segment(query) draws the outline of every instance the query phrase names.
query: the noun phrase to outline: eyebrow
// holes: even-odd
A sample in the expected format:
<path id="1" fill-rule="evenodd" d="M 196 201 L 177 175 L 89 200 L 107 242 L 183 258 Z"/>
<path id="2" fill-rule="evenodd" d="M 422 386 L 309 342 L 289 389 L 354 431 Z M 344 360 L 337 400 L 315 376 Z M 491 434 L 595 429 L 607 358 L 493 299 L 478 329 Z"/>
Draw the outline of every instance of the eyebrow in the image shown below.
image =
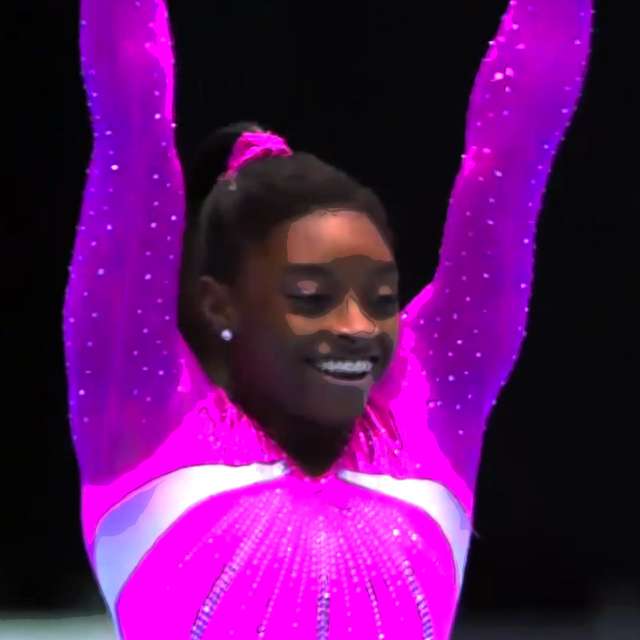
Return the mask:
<path id="1" fill-rule="evenodd" d="M 286 274 L 307 275 L 324 277 L 333 275 L 331 267 L 328 266 L 329 263 L 290 263 L 285 268 Z M 392 262 L 385 262 L 372 268 L 376 275 L 394 274 L 398 274 L 398 270 L 396 264 Z"/>

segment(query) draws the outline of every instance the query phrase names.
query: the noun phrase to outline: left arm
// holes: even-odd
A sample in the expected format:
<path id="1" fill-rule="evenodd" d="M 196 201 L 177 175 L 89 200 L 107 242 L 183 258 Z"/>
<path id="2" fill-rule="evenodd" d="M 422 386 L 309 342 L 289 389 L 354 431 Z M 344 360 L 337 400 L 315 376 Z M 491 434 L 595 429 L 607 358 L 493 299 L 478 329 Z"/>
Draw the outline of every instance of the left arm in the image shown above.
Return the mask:
<path id="1" fill-rule="evenodd" d="M 404 310 L 402 327 L 413 344 L 412 353 L 425 372 L 429 398 L 428 421 L 441 449 L 473 492 L 484 423 L 517 358 L 525 330 L 533 273 L 535 228 L 552 162 L 575 108 L 582 88 L 588 55 L 592 15 L 592 0 L 532 0 L 510 3 L 496 37 L 482 63 L 473 89 L 467 121 L 465 152 L 450 202 L 436 277 Z"/>

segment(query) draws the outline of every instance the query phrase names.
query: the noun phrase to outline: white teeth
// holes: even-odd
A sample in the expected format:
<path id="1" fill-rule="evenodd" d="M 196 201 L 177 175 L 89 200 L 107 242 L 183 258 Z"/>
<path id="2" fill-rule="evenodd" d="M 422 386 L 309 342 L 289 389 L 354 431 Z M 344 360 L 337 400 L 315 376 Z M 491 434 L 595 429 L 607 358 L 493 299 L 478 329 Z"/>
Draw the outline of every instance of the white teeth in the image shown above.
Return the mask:
<path id="1" fill-rule="evenodd" d="M 344 360 L 340 361 L 334 360 L 327 360 L 323 361 L 318 361 L 314 363 L 316 367 L 323 371 L 336 372 L 363 373 L 368 372 L 372 369 L 373 365 L 370 360 L 362 360 L 354 361 Z"/>

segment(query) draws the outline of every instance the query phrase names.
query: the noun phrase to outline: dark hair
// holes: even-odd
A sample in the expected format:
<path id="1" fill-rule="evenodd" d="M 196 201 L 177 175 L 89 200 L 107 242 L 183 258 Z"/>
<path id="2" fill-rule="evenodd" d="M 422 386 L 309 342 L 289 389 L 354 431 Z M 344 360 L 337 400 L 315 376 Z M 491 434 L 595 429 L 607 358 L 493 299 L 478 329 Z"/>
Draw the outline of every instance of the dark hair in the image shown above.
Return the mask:
<path id="1" fill-rule="evenodd" d="M 208 275 L 225 284 L 233 284 L 248 247 L 264 240 L 272 228 L 285 220 L 297 218 L 320 208 L 342 208 L 360 211 L 369 216 L 393 251 L 396 245 L 393 233 L 388 225 L 386 211 L 376 194 L 345 173 L 308 153 L 294 151 L 292 156 L 264 158 L 241 167 L 235 180 L 236 188 L 232 190 L 228 181 L 218 181 L 218 177 L 226 171 L 228 159 L 236 141 L 244 131 L 265 131 L 260 125 L 250 122 L 239 122 L 214 131 L 200 147 L 186 176 L 187 217 L 183 246 L 181 285 L 187 296 L 200 275 Z"/>

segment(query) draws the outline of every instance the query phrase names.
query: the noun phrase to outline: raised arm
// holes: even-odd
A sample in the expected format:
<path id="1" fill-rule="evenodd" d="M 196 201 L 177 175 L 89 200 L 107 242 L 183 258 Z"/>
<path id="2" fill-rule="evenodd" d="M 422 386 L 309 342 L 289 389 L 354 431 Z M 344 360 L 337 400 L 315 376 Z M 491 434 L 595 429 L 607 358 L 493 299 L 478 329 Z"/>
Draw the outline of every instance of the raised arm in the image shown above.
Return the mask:
<path id="1" fill-rule="evenodd" d="M 510 2 L 499 29 L 480 68 L 471 96 L 463 159 L 450 201 L 436 278 L 408 305 L 402 318 L 405 338 L 412 346 L 412 354 L 424 370 L 428 387 L 428 422 L 438 444 L 467 485 L 473 490 L 485 420 L 517 357 L 524 336 L 532 282 L 536 222 L 553 159 L 575 109 L 582 87 L 589 50 L 592 13 L 592 0 L 524 0 Z"/>
<path id="2" fill-rule="evenodd" d="M 167 11 L 161 0 L 81 0 L 81 65 L 89 104 L 94 141 L 64 304 L 64 333 L 71 426 L 84 484 L 105 484 L 149 455 L 163 441 L 172 425 L 180 372 L 176 307 L 183 222 L 183 195 L 182 178 L 173 139 L 173 61 Z"/>

